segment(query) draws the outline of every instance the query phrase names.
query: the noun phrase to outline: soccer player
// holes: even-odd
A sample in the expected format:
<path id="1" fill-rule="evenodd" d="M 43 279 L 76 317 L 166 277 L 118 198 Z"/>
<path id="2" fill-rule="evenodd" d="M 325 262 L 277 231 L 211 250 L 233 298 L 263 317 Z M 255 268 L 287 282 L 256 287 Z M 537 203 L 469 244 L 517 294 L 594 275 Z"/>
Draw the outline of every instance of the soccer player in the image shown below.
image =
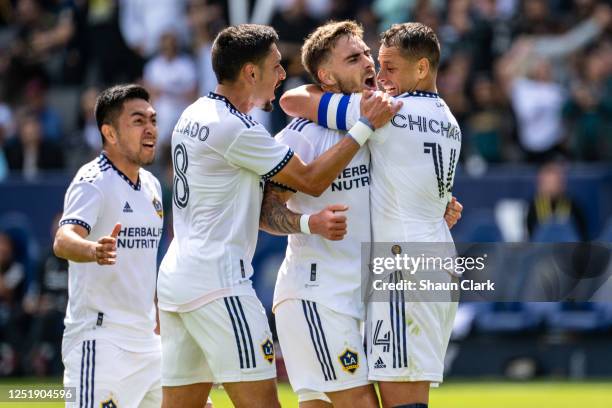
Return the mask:
<path id="1" fill-rule="evenodd" d="M 396 24 L 383 34 L 379 57 L 381 68 L 378 78 L 386 92 L 405 101 L 403 107 L 386 126 L 378 130 L 368 143 L 372 157 L 371 211 L 373 242 L 453 242 L 448 227 L 444 220 L 445 209 L 450 200 L 455 168 L 460 150 L 461 132 L 455 119 L 445 103 L 436 92 L 436 75 L 440 51 L 438 39 L 430 28 L 419 23 Z M 369 380 L 378 381 L 384 407 L 425 408 L 428 403 L 430 383 L 442 382 L 444 357 L 456 310 L 456 302 L 444 302 L 394 301 L 391 295 L 389 303 L 369 302 L 367 306 Z M 349 98 L 324 94 L 314 86 L 292 91 L 281 99 L 281 104 L 288 114 L 306 117 L 328 127 L 343 128 L 355 122 L 355 108 L 360 96 L 355 94 Z M 408 325 L 418 326 L 419 330 L 406 330 Z"/>
<path id="2" fill-rule="evenodd" d="M 246 113 L 256 106 L 271 109 L 275 89 L 285 77 L 277 45 L 278 37 L 271 27 L 256 25 L 241 25 L 225 28 L 215 39 L 212 51 L 213 67 L 219 84 L 214 92 L 198 100 L 184 111 L 173 132 L 172 151 L 174 170 L 173 208 L 174 212 L 174 238 L 160 268 L 158 289 L 163 356 L 162 367 L 163 407 L 200 407 L 214 382 L 222 384 L 236 407 L 278 407 L 272 337 L 264 310 L 252 287 L 251 277 L 253 273 L 251 262 L 256 243 L 264 181 L 269 180 L 312 195 L 321 195 L 372 134 L 369 124 L 376 128 L 386 123 L 399 108 L 388 98 L 375 94 L 363 95 L 360 111 L 364 117 L 340 140 L 324 154 L 307 165 L 287 146 L 279 143 Z M 329 217 L 332 211 L 324 211 L 317 217 L 311 217 L 304 230 L 314 227 L 317 219 Z M 335 223 L 343 225 L 338 216 Z"/>
<path id="3" fill-rule="evenodd" d="M 157 138 L 156 114 L 149 102 L 149 92 L 137 85 L 118 85 L 105 90 L 97 97 L 95 115 L 102 137 L 103 151 L 97 158 L 80 168 L 66 192 L 63 215 L 53 244 L 56 256 L 69 260 L 69 296 L 62 347 L 62 356 L 65 367 L 64 382 L 65 387 L 76 387 L 76 401 L 66 406 L 91 407 L 161 407 L 161 348 L 159 336 L 155 334 L 156 324 L 155 292 L 157 251 L 162 230 L 163 216 L 160 184 L 152 174 L 141 167 L 153 163 Z"/>
<path id="4" fill-rule="evenodd" d="M 277 331 L 291 383 L 299 398 L 301 408 L 325 407 L 327 398 L 322 393 L 327 393 L 335 407 L 349 406 L 372 407 L 379 406 L 374 391 L 367 378 L 367 358 L 361 350 L 362 338 L 360 327 L 365 315 L 361 292 L 360 251 L 362 242 L 370 242 L 369 168 L 370 155 L 367 143 L 320 198 L 315 198 L 299 193 L 294 193 L 273 183 L 268 183 L 262 207 L 262 219 L 269 218 L 281 225 L 280 218 L 267 208 L 276 206 L 277 201 L 288 202 L 289 208 L 296 212 L 310 213 L 334 203 L 348 203 L 348 234 L 342 242 L 331 242 L 316 236 L 290 236 L 287 254 L 278 276 L 274 305 Z M 376 89 L 374 65 L 369 49 L 362 39 L 362 28 L 354 22 L 343 21 L 326 23 L 310 35 L 302 48 L 303 65 L 323 91 L 344 93 L 344 103 L 349 104 L 349 93 Z M 277 139 L 291 147 L 305 160 L 312 160 L 343 136 L 343 132 L 325 128 L 306 119 L 296 119 L 277 135 Z M 460 215 L 461 204 L 453 203 L 445 215 L 451 227 Z"/>

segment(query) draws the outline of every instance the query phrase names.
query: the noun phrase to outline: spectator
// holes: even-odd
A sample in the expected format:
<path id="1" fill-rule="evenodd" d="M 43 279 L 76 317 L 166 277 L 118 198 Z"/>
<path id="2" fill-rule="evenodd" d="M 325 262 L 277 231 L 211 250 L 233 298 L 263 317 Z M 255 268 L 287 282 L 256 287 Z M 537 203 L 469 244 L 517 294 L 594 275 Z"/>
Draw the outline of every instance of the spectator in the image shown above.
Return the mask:
<path id="1" fill-rule="evenodd" d="M 580 208 L 568 194 L 566 190 L 566 170 L 562 164 L 554 162 L 550 162 L 542 166 L 538 174 L 537 183 L 537 190 L 535 196 L 529 205 L 527 216 L 527 229 L 531 237 L 539 225 L 551 222 L 560 223 L 573 223 L 581 239 L 586 240 L 588 236 L 586 222 L 584 215 Z"/>
<path id="2" fill-rule="evenodd" d="M 26 274 L 24 266 L 15 260 L 15 253 L 13 243 L 10 237 L 4 233 L 0 233 L 0 375 L 10 375 L 14 373 L 18 364 L 18 355 L 24 332 L 22 302 L 24 298 L 26 289 Z"/>
<path id="3" fill-rule="evenodd" d="M 23 87 L 30 79 L 51 77 L 58 80 L 62 74 L 64 50 L 74 33 L 73 13 L 71 7 L 61 7 L 54 13 L 44 9 L 42 0 L 17 0 L 15 11 L 14 39 L 9 50 L 10 58 L 7 75 L 7 95 L 13 102 L 21 95 Z"/>
<path id="4" fill-rule="evenodd" d="M 42 133 L 42 128 L 40 122 L 36 116 L 30 112 L 24 114 L 19 121 L 18 137 L 12 140 L 4 146 L 4 151 L 10 171 L 19 171 L 25 179 L 31 179 L 35 178 L 41 170 L 58 170 L 64 168 L 64 159 L 62 151 L 55 141 L 44 139 Z"/>
<path id="5" fill-rule="evenodd" d="M 47 97 L 48 86 L 40 79 L 32 79 L 26 84 L 24 95 L 24 106 L 33 113 L 37 115 L 42 127 L 42 133 L 44 138 L 53 140 L 59 142 L 62 137 L 62 129 L 61 118 L 55 109 L 48 104 Z"/>
<path id="6" fill-rule="evenodd" d="M 209 4 L 209 0 L 190 0 L 188 6 L 188 22 L 193 39 L 193 51 L 196 60 L 199 95 L 205 95 L 214 90 L 217 84 L 217 80 L 212 67 L 211 53 L 212 51 L 212 43 L 218 32 L 226 25 L 223 16 L 223 11 L 219 4 Z"/>
<path id="7" fill-rule="evenodd" d="M 156 0 L 154 6 L 147 0 L 119 0 L 120 10 L 120 26 L 121 32 L 128 46 L 142 57 L 149 58 L 155 54 L 163 34 L 169 31 L 180 33 L 179 37 L 182 41 L 187 34 L 185 20 L 186 0 Z"/>
<path id="8" fill-rule="evenodd" d="M 29 357 L 25 365 L 31 371 L 27 374 L 34 374 L 38 376 L 59 375 L 64 371 L 60 353 L 63 329 L 63 322 L 68 300 L 68 261 L 55 256 L 51 248 L 48 248 L 39 265 L 37 287 L 39 293 L 31 310 L 33 317 L 25 349 L 29 351 Z M 54 238 L 60 218 L 59 213 L 52 222 L 51 233 Z"/>
<path id="9" fill-rule="evenodd" d="M 473 106 L 467 119 L 465 129 L 466 133 L 469 137 L 468 151 L 472 154 L 477 154 L 489 162 L 500 162 L 507 157 L 508 129 L 511 129 L 512 125 L 508 118 L 507 113 L 500 102 L 493 81 L 489 77 L 482 75 L 477 77 L 473 84 L 472 89 Z"/>
<path id="10" fill-rule="evenodd" d="M 565 118 L 568 119 L 571 138 L 571 147 L 575 158 L 582 160 L 612 160 L 612 141 L 610 137 L 612 133 L 612 68 L 604 53 L 612 53 L 602 46 L 588 53 L 578 62 L 578 75 L 571 87 L 571 96 L 564 109 Z"/>
<path id="11" fill-rule="evenodd" d="M 517 120 L 517 127 L 520 144 L 527 156 L 528 161 L 541 163 L 550 159 L 562 151 L 561 147 L 563 134 L 561 124 L 561 110 L 566 97 L 565 89 L 558 83 L 553 80 L 550 61 L 536 56 L 529 58 L 532 46 L 527 40 L 519 40 L 510 52 L 499 61 L 499 75 L 506 94 L 508 95 Z"/>
<path id="12" fill-rule="evenodd" d="M 173 128 L 182 112 L 197 97 L 197 87 L 196 68 L 191 56 L 179 54 L 178 36 L 171 30 L 163 34 L 160 39 L 160 54 L 145 65 L 144 74 L 144 81 L 152 96 L 152 103 L 157 112 L 157 125 L 160 144 L 169 144 Z"/>
<path id="13" fill-rule="evenodd" d="M 95 102 L 99 91 L 97 87 L 92 86 L 84 90 L 81 95 L 79 108 L 80 108 L 78 119 L 78 128 L 76 134 L 72 139 L 72 143 L 78 148 L 84 151 L 83 156 L 77 158 L 79 163 L 73 163 L 79 166 L 88 161 L 102 148 L 102 143 L 96 120 L 94 113 Z"/>

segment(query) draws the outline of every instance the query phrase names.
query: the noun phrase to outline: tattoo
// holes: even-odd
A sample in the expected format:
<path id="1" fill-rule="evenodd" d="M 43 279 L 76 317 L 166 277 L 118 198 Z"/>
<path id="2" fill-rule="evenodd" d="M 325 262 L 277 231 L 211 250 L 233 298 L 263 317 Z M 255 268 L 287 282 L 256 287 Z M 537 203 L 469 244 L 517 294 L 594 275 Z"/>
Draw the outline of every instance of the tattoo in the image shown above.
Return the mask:
<path id="1" fill-rule="evenodd" d="M 285 204 L 293 193 L 292 190 L 275 183 L 266 182 L 264 192 L 260 215 L 260 229 L 275 235 L 284 235 L 297 233 L 301 233 L 300 224 L 300 220 L 301 214 L 297 214 L 288 209 Z"/>

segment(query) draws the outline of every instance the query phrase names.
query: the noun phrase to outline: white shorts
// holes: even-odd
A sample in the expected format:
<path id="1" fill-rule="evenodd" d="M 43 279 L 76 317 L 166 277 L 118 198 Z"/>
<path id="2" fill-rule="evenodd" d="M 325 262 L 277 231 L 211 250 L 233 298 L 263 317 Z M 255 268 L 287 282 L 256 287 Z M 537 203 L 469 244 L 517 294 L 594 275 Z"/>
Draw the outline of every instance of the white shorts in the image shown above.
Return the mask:
<path id="1" fill-rule="evenodd" d="M 162 400 L 161 383 L 161 355 L 159 351 L 151 352 L 133 352 L 122 349 L 107 340 L 101 339 L 84 341 L 71 349 L 62 357 L 65 368 L 64 375 L 64 387 L 76 387 L 76 398 L 74 402 L 67 402 L 65 407 L 123 407 L 160 408 Z"/>
<path id="2" fill-rule="evenodd" d="M 276 371 L 272 336 L 264 308 L 255 296 L 232 296 L 214 300 L 195 310 L 186 313 L 160 311 L 160 325 L 162 344 L 162 386 L 178 386 L 203 382 L 210 383 L 218 383 L 262 380 L 276 378 Z"/>
<path id="3" fill-rule="evenodd" d="M 394 382 L 429 381 L 433 383 L 441 383 L 443 379 L 444 365 L 444 358 L 450 337 L 457 308 L 457 302 L 413 302 L 401 296 L 409 296 L 409 292 L 391 292 L 389 302 L 369 302 L 367 306 L 367 344 L 369 367 L 369 380 L 374 381 L 390 381 Z"/>
<path id="4" fill-rule="evenodd" d="M 291 299 L 281 302 L 275 309 L 276 328 L 284 360 L 291 385 L 302 401 L 321 398 L 312 397 L 313 393 L 331 392 L 344 390 L 369 384 L 367 377 L 367 364 L 359 320 L 353 317 L 338 313 L 318 303 L 304 300 Z"/>

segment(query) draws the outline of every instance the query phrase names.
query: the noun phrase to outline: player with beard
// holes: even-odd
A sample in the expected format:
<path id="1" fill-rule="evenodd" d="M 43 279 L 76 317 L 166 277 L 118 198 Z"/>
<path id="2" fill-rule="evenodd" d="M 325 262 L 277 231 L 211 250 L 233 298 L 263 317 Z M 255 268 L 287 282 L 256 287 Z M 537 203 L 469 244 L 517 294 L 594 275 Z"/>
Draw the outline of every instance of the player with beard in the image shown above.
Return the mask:
<path id="1" fill-rule="evenodd" d="M 253 269 L 251 263 L 257 240 L 264 181 L 269 180 L 315 196 L 323 193 L 350 161 L 373 132 L 366 122 L 376 128 L 385 124 L 399 108 L 389 98 L 371 93 L 362 99 L 361 110 L 365 116 L 325 154 L 306 165 L 291 148 L 278 142 L 246 113 L 256 106 L 270 110 L 275 90 L 285 76 L 277 46 L 278 36 L 271 27 L 245 24 L 226 28 L 215 39 L 212 51 L 213 68 L 219 83 L 215 91 L 195 102 L 184 111 L 172 134 L 172 153 L 174 169 L 173 212 L 174 238 L 160 268 L 158 288 L 163 356 L 162 367 L 163 407 L 200 408 L 214 383 L 222 383 L 236 407 L 278 407 L 273 343 L 265 312 L 252 287 Z M 293 226 L 304 220 L 303 228 L 339 240 L 344 234 L 344 221 L 330 210 L 323 210 L 307 218 L 294 213 Z"/>
<path id="2" fill-rule="evenodd" d="M 330 399 L 334 407 L 377 407 L 378 403 L 374 389 L 368 380 L 368 362 L 362 350 L 361 324 L 365 317 L 365 309 L 361 295 L 361 242 L 370 242 L 370 151 L 366 144 L 320 197 L 310 197 L 271 183 L 267 185 L 261 214 L 262 222 L 282 224 L 282 217 L 276 216 L 273 210 L 278 202 L 285 202 L 292 211 L 306 214 L 315 212 L 322 208 L 335 205 L 336 211 L 346 211 L 348 233 L 343 241 L 334 242 L 312 235 L 290 235 L 286 256 L 278 275 L 274 303 L 277 332 L 291 384 L 298 397 L 302 408 L 328 407 Z M 374 65 L 369 49 L 362 39 L 362 29 L 357 23 L 350 21 L 328 23 L 320 27 L 309 36 L 302 49 L 302 63 L 322 91 L 338 94 L 329 96 L 338 104 L 338 111 L 348 109 L 350 93 L 376 89 Z M 305 161 L 314 160 L 344 136 L 344 132 L 326 128 L 301 117 L 291 122 L 276 138 L 294 149 Z M 461 206 L 457 203 L 449 206 L 447 217 L 450 226 L 460 217 Z"/>
<path id="3" fill-rule="evenodd" d="M 389 124 L 377 130 L 368 143 L 372 160 L 371 195 L 372 241 L 377 242 L 453 242 L 444 215 L 452 195 L 453 180 L 461 145 L 461 132 L 456 120 L 436 91 L 436 76 L 440 53 L 440 46 L 436 35 L 430 28 L 419 23 L 395 24 L 383 34 L 379 57 L 381 68 L 378 79 L 386 92 L 405 102 Z M 367 343 L 369 371 L 368 379 L 378 382 L 384 407 L 425 408 L 428 404 L 430 384 L 442 382 L 445 354 L 456 310 L 456 302 L 429 302 L 417 295 L 404 300 L 402 291 L 400 300 L 391 292 L 388 302 L 367 302 Z M 362 96 L 355 94 L 350 97 L 323 92 L 315 86 L 307 86 L 288 92 L 281 100 L 281 105 L 286 112 L 295 116 L 304 116 L 326 127 L 343 129 L 355 122 L 355 107 Z M 394 272 L 387 279 L 399 279 Z M 444 274 L 442 279 L 451 280 L 450 274 Z M 409 325 L 419 329 L 410 331 Z"/>

